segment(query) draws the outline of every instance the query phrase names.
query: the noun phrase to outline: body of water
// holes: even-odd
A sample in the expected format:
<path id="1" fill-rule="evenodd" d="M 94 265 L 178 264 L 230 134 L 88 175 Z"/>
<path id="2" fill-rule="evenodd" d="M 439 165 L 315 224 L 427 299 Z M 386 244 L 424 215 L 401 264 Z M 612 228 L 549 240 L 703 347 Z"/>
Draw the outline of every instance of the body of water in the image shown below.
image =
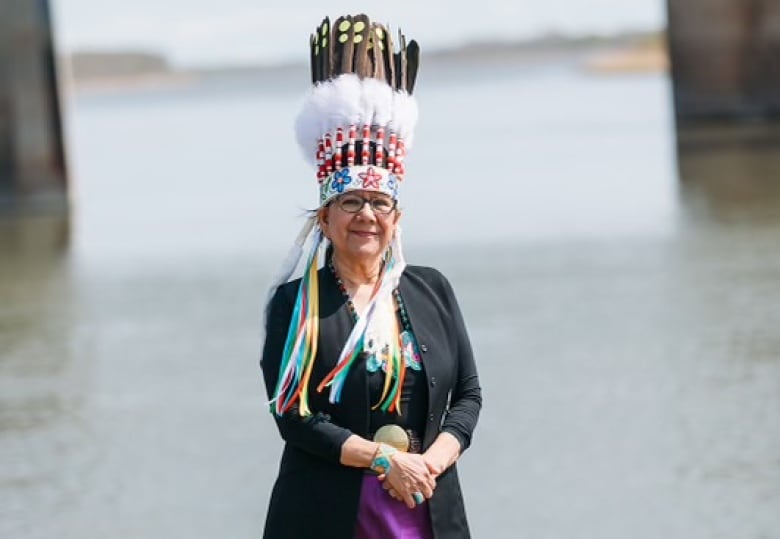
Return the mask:
<path id="1" fill-rule="evenodd" d="M 437 266 L 453 281 L 471 332 L 486 401 L 473 446 L 461 459 L 462 482 L 475 538 L 775 539 L 780 536 L 780 294 L 776 285 L 780 269 L 780 153 L 773 144 L 724 144 L 720 138 L 677 153 L 668 79 L 661 75 L 594 75 L 560 63 L 513 70 L 424 71 L 419 82 L 421 121 L 402 193 L 404 236 L 409 263 Z M 72 538 L 259 537 L 281 447 L 257 368 L 262 336 L 260 317 L 266 285 L 300 226 L 302 210 L 316 205 L 316 181 L 295 147 L 291 125 L 307 80 L 304 72 L 298 82 L 72 97 L 66 106 L 74 208 L 69 219 L 42 216 L 0 220 L 0 536 L 16 539 Z"/>

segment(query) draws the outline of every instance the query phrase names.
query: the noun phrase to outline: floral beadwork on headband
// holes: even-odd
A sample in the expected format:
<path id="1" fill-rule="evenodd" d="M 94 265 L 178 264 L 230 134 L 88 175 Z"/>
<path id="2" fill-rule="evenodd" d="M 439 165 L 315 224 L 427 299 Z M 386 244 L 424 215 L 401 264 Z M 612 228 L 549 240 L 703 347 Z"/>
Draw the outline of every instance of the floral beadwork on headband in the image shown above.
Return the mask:
<path id="1" fill-rule="evenodd" d="M 352 167 L 344 168 L 333 174 L 329 180 L 322 183 L 320 193 L 320 204 L 325 205 L 336 196 L 352 190 L 367 190 L 379 192 L 389 195 L 394 199 L 398 199 L 398 183 L 394 174 L 385 169 L 370 165 L 357 165 Z"/>

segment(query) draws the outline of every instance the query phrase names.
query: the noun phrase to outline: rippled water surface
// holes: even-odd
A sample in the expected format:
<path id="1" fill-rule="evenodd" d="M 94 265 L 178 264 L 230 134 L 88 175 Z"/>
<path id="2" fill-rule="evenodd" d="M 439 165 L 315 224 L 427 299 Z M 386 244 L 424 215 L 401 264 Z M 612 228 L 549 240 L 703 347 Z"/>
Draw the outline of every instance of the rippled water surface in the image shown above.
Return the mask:
<path id="1" fill-rule="evenodd" d="M 777 130 L 754 127 L 738 133 L 712 129 L 683 134 L 677 151 L 666 78 L 655 75 L 595 76 L 563 66 L 468 77 L 442 73 L 420 80 L 421 123 L 403 191 L 404 235 L 409 262 L 436 266 L 451 278 L 465 313 L 480 367 L 485 405 L 473 446 L 461 460 L 462 479 L 475 538 L 766 539 L 780 537 L 780 297 L 780 155 Z M 267 412 L 257 366 L 261 335 L 259 317 L 266 284 L 300 225 L 300 211 L 316 204 L 315 181 L 299 157 L 289 127 L 298 103 L 285 88 L 230 86 L 212 90 L 81 96 L 68 102 L 74 208 L 71 217 L 0 218 L 0 536 L 11 538 L 258 538 L 282 444 Z"/>

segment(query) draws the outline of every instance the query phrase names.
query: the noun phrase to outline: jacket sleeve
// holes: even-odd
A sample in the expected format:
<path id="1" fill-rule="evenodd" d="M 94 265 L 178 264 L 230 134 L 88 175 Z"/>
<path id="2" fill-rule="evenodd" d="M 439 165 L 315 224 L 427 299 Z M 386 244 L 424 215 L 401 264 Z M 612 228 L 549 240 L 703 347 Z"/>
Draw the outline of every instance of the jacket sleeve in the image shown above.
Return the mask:
<path id="1" fill-rule="evenodd" d="M 300 417 L 296 404 L 280 418 L 275 414 L 272 407 L 270 409 L 282 437 L 287 443 L 299 449 L 334 463 L 340 463 L 341 449 L 342 445 L 353 433 L 349 430 L 338 426 L 330 422 L 330 417 L 320 413 L 307 417 Z M 278 288 L 269 306 L 266 327 L 266 334 L 261 363 L 268 397 L 272 399 L 277 382 L 284 348 L 293 308 L 292 302 L 283 286 Z"/>
<path id="2" fill-rule="evenodd" d="M 482 404 L 481 388 L 472 349 L 463 317 L 453 290 L 446 278 L 441 275 L 445 302 L 451 317 L 455 355 L 457 366 L 455 383 L 451 393 L 450 403 L 442 425 L 442 431 L 450 433 L 457 438 L 461 446 L 461 452 L 465 451 L 471 444 L 472 435 L 477 423 Z"/>

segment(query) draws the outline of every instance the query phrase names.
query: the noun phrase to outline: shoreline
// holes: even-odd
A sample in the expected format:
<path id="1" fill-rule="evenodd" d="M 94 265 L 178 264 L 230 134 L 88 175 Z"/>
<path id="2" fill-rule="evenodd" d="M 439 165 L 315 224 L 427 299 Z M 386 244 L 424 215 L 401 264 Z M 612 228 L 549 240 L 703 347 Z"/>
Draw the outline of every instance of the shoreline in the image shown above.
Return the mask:
<path id="1" fill-rule="evenodd" d="M 430 51 L 426 56 L 426 64 L 432 67 L 459 64 L 465 67 L 495 65 L 517 68 L 534 66 L 544 63 L 572 62 L 588 72 L 607 75 L 611 74 L 667 71 L 669 64 L 665 44 L 660 34 L 623 35 L 610 38 L 549 38 L 535 41 L 511 43 L 476 43 L 456 48 Z M 233 80 L 240 78 L 260 78 L 277 79 L 292 74 L 306 73 L 306 62 L 296 62 L 273 65 L 252 65 L 181 68 L 169 67 L 128 73 L 122 59 L 133 59 L 133 54 L 109 53 L 113 61 L 90 71 L 79 65 L 78 53 L 63 60 L 69 67 L 69 77 L 63 82 L 77 95 L 108 94 L 190 87 L 205 82 Z M 89 53 L 94 57 L 100 53 Z"/>

